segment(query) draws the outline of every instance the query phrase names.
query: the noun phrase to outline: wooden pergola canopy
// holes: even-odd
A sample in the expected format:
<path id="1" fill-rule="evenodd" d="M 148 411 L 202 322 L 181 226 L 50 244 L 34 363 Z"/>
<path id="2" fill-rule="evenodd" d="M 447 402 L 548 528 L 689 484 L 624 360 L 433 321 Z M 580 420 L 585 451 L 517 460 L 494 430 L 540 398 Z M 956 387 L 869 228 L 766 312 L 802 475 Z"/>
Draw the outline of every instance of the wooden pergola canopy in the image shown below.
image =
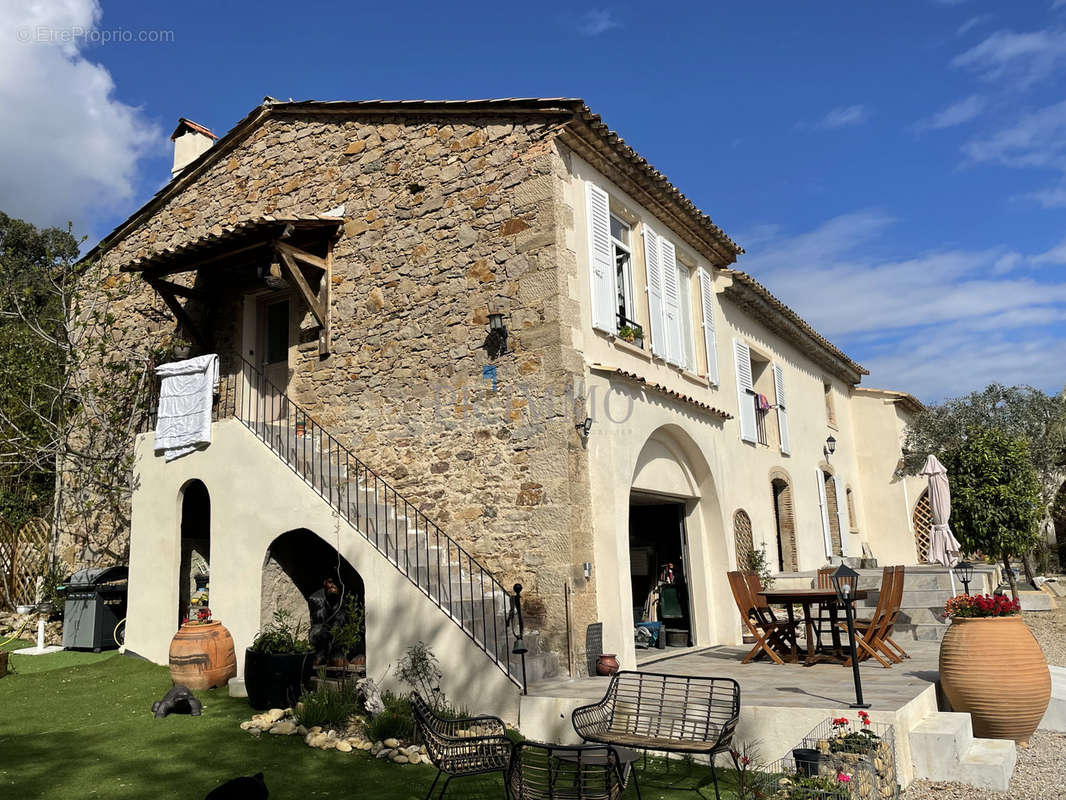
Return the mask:
<path id="1" fill-rule="evenodd" d="M 322 356 L 328 353 L 330 326 L 330 302 L 332 262 L 332 247 L 344 222 L 343 218 L 322 216 L 266 216 L 233 225 L 194 240 L 139 257 L 120 267 L 121 272 L 138 272 L 160 295 L 182 325 L 204 350 L 210 349 L 209 340 L 193 321 L 178 297 L 206 300 L 209 296 L 203 289 L 189 287 L 167 280 L 170 276 L 191 272 L 206 274 L 213 267 L 220 269 L 238 260 L 246 261 L 266 255 L 279 263 L 282 278 L 292 286 L 315 318 L 320 328 L 319 351 Z M 312 249 L 324 251 L 324 255 L 315 254 Z M 310 287 L 317 280 L 317 292 Z"/>

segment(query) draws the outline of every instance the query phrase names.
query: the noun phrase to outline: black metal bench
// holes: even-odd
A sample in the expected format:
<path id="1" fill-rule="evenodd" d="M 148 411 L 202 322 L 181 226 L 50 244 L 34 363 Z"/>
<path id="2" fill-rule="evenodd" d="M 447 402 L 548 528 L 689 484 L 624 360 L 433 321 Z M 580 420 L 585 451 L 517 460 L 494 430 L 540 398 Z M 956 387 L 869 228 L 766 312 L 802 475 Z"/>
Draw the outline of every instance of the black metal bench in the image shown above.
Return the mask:
<path id="1" fill-rule="evenodd" d="M 731 746 L 740 711 L 740 685 L 731 678 L 684 676 L 622 670 L 613 676 L 604 698 L 597 703 L 574 709 L 572 720 L 575 730 L 584 741 L 641 750 L 709 756 L 716 797 L 720 797 L 713 756 L 727 751 L 738 768 L 736 755 Z M 640 798 L 640 791 L 634 770 L 634 783 Z"/>

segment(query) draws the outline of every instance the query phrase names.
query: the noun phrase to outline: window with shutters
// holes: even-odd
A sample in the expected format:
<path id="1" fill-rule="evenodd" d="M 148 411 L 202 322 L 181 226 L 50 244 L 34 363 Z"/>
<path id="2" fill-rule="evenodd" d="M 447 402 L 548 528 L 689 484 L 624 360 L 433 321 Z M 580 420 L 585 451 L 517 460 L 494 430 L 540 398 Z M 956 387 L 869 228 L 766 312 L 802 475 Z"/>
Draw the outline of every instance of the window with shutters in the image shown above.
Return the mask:
<path id="1" fill-rule="evenodd" d="M 830 473 L 822 471 L 824 486 L 824 494 L 825 502 L 823 519 L 827 522 L 832 555 L 842 556 L 843 552 L 841 532 L 840 513 L 836 488 L 838 483 Z"/>
<path id="2" fill-rule="evenodd" d="M 629 224 L 612 214 L 610 218 L 611 244 L 613 258 L 615 266 L 615 276 L 617 316 L 617 328 L 620 337 L 643 348 L 643 328 L 636 320 L 637 313 L 635 309 L 631 242 L 632 230 Z"/>
<path id="3" fill-rule="evenodd" d="M 695 352 L 693 330 L 693 298 L 691 270 L 679 261 L 677 265 L 679 278 L 680 296 L 680 316 L 682 355 L 682 366 L 693 372 L 696 367 Z"/>
<path id="4" fill-rule="evenodd" d="M 783 471 L 775 469 L 771 474 L 772 499 L 777 535 L 777 553 L 778 567 L 781 572 L 798 571 L 798 558 L 796 542 L 796 525 L 794 516 L 792 486 L 787 476 Z"/>

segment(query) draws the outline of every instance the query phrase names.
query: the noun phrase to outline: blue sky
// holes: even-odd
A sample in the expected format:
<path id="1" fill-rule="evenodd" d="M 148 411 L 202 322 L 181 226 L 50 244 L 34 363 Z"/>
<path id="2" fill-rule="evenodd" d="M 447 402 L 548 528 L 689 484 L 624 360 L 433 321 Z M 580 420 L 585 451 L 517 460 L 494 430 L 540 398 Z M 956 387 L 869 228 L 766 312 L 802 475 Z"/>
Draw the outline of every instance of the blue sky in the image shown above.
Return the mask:
<path id="1" fill-rule="evenodd" d="M 864 384 L 909 390 L 930 402 L 998 381 L 1059 391 L 1066 376 L 1066 0 L 1006 4 L 995 0 L 921 0 L 883 4 L 844 2 L 540 5 L 481 3 L 200 2 L 165 4 L 108 0 L 0 1 L 0 209 L 43 225 L 67 221 L 94 241 L 148 198 L 169 177 L 171 129 L 181 114 L 223 133 L 268 94 L 285 99 L 454 98 L 563 95 L 580 97 L 748 250 L 740 264 L 873 373 Z M 167 42 L 108 41 L 141 34 Z"/>

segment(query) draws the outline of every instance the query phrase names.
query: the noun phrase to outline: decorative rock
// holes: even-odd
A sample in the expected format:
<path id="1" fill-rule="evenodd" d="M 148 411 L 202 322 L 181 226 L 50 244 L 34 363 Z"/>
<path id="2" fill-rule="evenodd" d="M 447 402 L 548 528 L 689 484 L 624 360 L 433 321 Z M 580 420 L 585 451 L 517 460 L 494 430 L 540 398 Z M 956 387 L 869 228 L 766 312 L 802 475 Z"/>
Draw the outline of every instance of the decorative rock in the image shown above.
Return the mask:
<path id="1" fill-rule="evenodd" d="M 407 756 L 401 753 L 396 753 L 391 756 L 391 760 L 395 763 L 404 764 L 410 762 Z"/>
<path id="2" fill-rule="evenodd" d="M 335 745 L 335 749 L 342 752 L 351 752 L 353 748 L 349 742 L 345 740 L 338 740 Z"/>
<path id="3" fill-rule="evenodd" d="M 380 749 L 374 756 L 379 759 L 387 758 L 391 755 L 392 751 L 385 749 Z"/>
<path id="4" fill-rule="evenodd" d="M 297 733 L 297 727 L 292 721 L 282 721 L 275 724 L 269 731 L 270 734 L 279 735 L 291 735 Z"/>
<path id="5" fill-rule="evenodd" d="M 394 738 L 386 738 L 383 743 L 385 747 L 393 749 L 397 748 L 400 744 L 398 740 Z"/>
<path id="6" fill-rule="evenodd" d="M 263 716 L 269 718 L 271 722 L 276 722 L 284 718 L 286 714 L 285 710 L 278 708 L 274 708 L 266 712 Z"/>

